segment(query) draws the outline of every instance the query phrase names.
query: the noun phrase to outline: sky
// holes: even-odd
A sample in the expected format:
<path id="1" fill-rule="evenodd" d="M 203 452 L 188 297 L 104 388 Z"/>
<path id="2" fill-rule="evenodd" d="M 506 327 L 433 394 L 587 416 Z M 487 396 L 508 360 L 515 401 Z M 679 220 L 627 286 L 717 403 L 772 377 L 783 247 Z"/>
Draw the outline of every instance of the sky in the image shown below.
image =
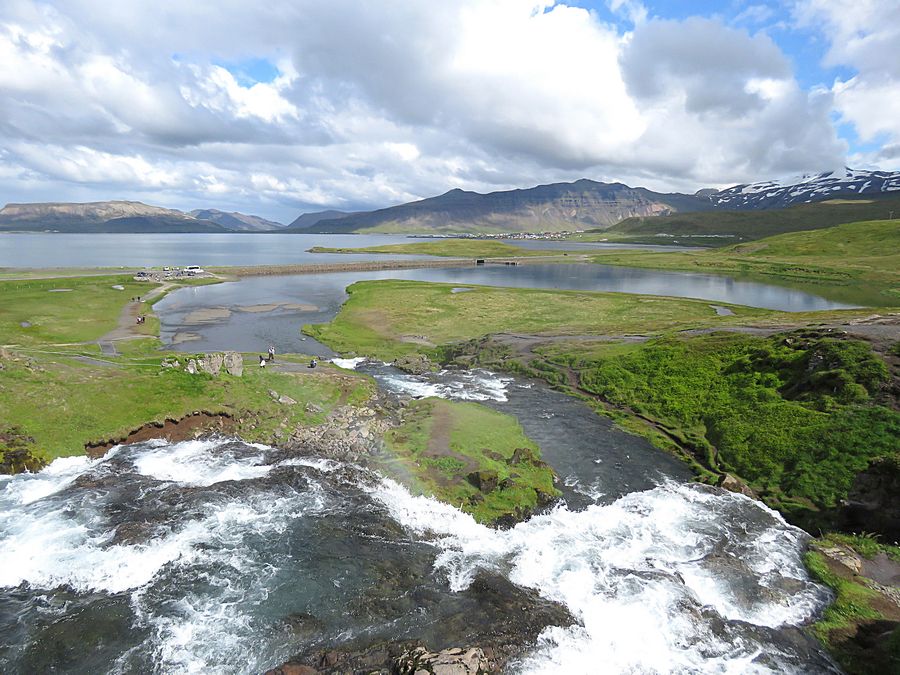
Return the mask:
<path id="1" fill-rule="evenodd" d="M 900 170 L 900 0 L 569 0 L 562 2 L 523 0 L 294 0 L 290 2 L 243 0 L 3 0 L 0 4 L 0 202 L 134 200 L 167 207 L 235 210 L 289 222 L 301 213 L 331 208 L 354 210 L 377 208 L 439 194 L 454 188 L 487 192 L 583 178 L 682 192 L 840 168 Z"/>

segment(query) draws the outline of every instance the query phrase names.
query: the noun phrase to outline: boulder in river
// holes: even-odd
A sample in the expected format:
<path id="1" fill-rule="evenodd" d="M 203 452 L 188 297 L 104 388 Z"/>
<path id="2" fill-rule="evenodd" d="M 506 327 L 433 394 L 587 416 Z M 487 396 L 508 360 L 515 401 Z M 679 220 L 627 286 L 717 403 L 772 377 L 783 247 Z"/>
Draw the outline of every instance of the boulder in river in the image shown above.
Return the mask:
<path id="1" fill-rule="evenodd" d="M 394 367 L 414 375 L 421 375 L 434 371 L 434 366 L 425 354 L 414 353 L 401 356 L 393 362 Z"/>

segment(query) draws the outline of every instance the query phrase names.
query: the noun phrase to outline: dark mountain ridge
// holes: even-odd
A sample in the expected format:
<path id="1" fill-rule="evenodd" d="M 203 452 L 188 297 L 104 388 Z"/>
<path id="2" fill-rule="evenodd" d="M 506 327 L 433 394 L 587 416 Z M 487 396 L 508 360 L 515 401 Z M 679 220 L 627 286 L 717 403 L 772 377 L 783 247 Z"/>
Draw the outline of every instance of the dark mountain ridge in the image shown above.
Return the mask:
<path id="1" fill-rule="evenodd" d="M 659 193 L 643 188 L 633 188 L 621 183 L 600 183 L 586 178 L 570 183 L 558 183 L 484 194 L 455 189 L 438 196 L 383 209 L 347 215 L 338 219 L 323 219 L 303 231 L 310 232 L 375 232 L 482 233 L 578 230 L 610 226 L 628 217 L 661 215 L 684 211 L 699 211 L 714 208 L 708 199 L 693 195 Z"/>

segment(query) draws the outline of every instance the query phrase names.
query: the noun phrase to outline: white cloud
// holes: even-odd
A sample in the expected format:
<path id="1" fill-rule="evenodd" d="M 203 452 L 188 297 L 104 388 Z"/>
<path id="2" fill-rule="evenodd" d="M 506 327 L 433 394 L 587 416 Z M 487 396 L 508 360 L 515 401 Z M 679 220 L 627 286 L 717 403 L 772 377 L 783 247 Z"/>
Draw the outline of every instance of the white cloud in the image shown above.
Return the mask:
<path id="1" fill-rule="evenodd" d="M 0 187 L 0 199 L 128 196 L 187 208 L 211 205 L 250 210 L 287 220 L 309 206 L 374 207 L 442 192 L 452 187 L 491 190 L 587 176 L 681 190 L 833 166 L 844 158 L 829 117 L 833 96 L 847 117 L 858 116 L 863 133 L 879 134 L 891 123 L 890 115 L 865 115 L 862 92 L 884 98 L 876 80 L 848 81 L 831 92 L 805 91 L 798 86 L 789 62 L 771 39 L 704 18 L 678 22 L 653 20 L 640 0 L 608 0 L 609 9 L 630 21 L 627 30 L 603 22 L 594 12 L 548 0 L 450 0 L 438 4 L 409 0 L 266 3 L 247 0 L 134 0 L 127 3 L 69 0 L 54 7 L 36 0 L 6 0 L 0 10 L 0 141 L 2 174 L 23 176 Z M 267 58 L 280 73 L 273 81 L 248 84 L 220 64 Z M 866 40 L 842 57 L 871 61 Z M 746 18 L 760 20 L 764 13 L 754 9 Z"/>
<path id="2" fill-rule="evenodd" d="M 853 76 L 835 79 L 832 89 L 836 108 L 843 122 L 852 124 L 863 142 L 887 140 L 883 145 L 890 146 L 900 143 L 900 3 L 877 0 L 859 0 L 850 7 L 844 3 L 833 0 L 803 0 L 795 7 L 795 17 L 801 26 L 822 31 L 829 45 L 825 60 L 827 66 L 847 66 L 856 72 Z M 854 156 L 854 161 L 870 165 L 877 162 L 883 168 L 900 168 L 900 162 L 893 152 L 874 152 Z"/>

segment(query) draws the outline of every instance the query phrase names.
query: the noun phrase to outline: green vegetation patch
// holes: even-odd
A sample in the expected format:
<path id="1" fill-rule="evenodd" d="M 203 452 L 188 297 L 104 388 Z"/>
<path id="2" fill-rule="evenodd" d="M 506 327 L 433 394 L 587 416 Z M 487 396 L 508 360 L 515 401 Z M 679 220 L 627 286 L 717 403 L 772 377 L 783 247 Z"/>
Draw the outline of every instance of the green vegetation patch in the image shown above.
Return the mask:
<path id="1" fill-rule="evenodd" d="M 132 297 L 144 295 L 155 286 L 135 281 L 129 276 L 118 275 L 0 281 L 0 343 L 27 346 L 50 343 L 70 343 L 94 340 L 116 328 L 121 310 Z M 114 285 L 124 286 L 124 290 L 115 290 Z"/>
<path id="2" fill-rule="evenodd" d="M 614 293 L 497 288 L 472 286 L 469 292 L 453 294 L 454 285 L 407 281 L 384 280 L 354 283 L 348 289 L 349 298 L 332 323 L 306 326 L 303 331 L 343 353 L 355 353 L 389 359 L 434 346 L 500 332 L 519 332 L 556 334 L 653 332 L 677 328 L 727 325 L 779 314 L 766 310 L 729 305 L 734 316 L 718 316 L 709 303 L 697 300 Z"/>
<path id="3" fill-rule="evenodd" d="M 519 518 L 551 500 L 560 493 L 555 489 L 553 470 L 541 460 L 539 448 L 528 439 L 516 419 L 477 404 L 453 402 L 440 399 L 424 399 L 410 403 L 404 413 L 403 423 L 386 434 L 386 441 L 395 458 L 385 464 L 387 472 L 411 477 L 420 489 L 471 514 L 480 522 L 489 523 L 504 517 Z"/>
<path id="4" fill-rule="evenodd" d="M 362 253 L 428 255 L 446 257 L 475 258 L 556 256 L 568 254 L 558 251 L 544 251 L 524 248 L 496 240 L 462 239 L 439 239 L 431 242 L 421 242 L 375 246 L 359 248 L 343 248 L 313 247 L 309 252 L 318 253 Z"/>
<path id="5" fill-rule="evenodd" d="M 812 577 L 832 589 L 836 598 L 812 627 L 813 632 L 822 642 L 848 675 L 879 675 L 898 672 L 900 668 L 900 623 L 896 620 L 900 614 L 892 601 L 887 600 L 878 592 L 860 583 L 863 579 L 838 570 L 819 552 L 810 549 L 805 556 L 805 564 Z M 830 540 L 837 535 L 829 535 Z"/>
<path id="6" fill-rule="evenodd" d="M 655 420 L 694 446 L 705 450 L 705 457 L 713 469 L 735 473 L 751 483 L 773 505 L 785 511 L 834 508 L 846 497 L 856 475 L 867 468 L 873 459 L 896 454 L 900 437 L 900 412 L 875 402 L 889 376 L 883 362 L 866 343 L 831 338 L 814 332 L 800 332 L 768 338 L 724 333 L 689 337 L 664 337 L 638 345 L 609 345 L 598 343 L 569 352 L 565 345 L 550 346 L 541 352 L 549 364 L 573 369 L 583 389 L 619 407 Z"/>
<path id="7" fill-rule="evenodd" d="M 241 378 L 223 374 L 215 378 L 205 374 L 191 375 L 179 369 L 160 368 L 163 354 L 156 352 L 154 357 L 138 362 L 116 358 L 108 365 L 61 356 L 18 357 L 14 351 L 11 358 L 3 359 L 0 374 L 0 408 L 3 412 L 3 424 L 16 427 L 33 442 L 28 445 L 36 457 L 46 461 L 56 457 L 84 454 L 86 444 L 120 439 L 146 423 L 178 419 L 198 410 L 232 415 L 243 438 L 270 442 L 279 429 L 289 429 L 298 424 L 318 424 L 338 404 L 362 402 L 374 392 L 374 384 L 367 378 L 324 369 L 313 374 L 278 373 L 248 365 Z M 298 401 L 296 405 L 279 404 L 270 394 L 270 390 Z M 316 404 L 323 412 L 310 413 L 305 406 L 308 401 Z M 189 355 L 168 354 L 184 363 Z"/>

